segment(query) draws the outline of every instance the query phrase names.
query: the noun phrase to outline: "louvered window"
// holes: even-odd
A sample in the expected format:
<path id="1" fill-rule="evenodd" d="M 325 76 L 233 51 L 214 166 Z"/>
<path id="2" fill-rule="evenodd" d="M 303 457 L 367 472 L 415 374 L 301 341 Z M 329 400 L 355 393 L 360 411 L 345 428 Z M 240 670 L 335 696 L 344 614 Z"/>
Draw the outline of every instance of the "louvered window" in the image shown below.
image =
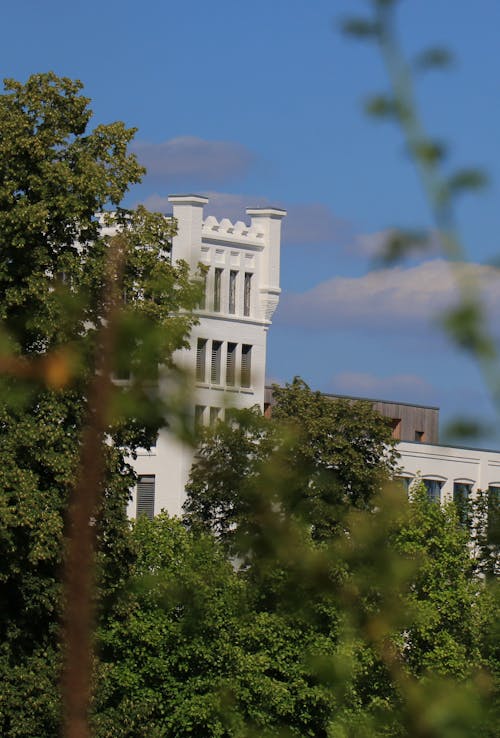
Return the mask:
<path id="1" fill-rule="evenodd" d="M 137 519 L 141 515 L 145 515 L 151 520 L 154 516 L 155 494 L 155 475 L 143 475 L 138 477 L 137 490 L 136 515 Z"/>
<path id="2" fill-rule="evenodd" d="M 229 288 L 229 314 L 235 314 L 236 310 L 236 291 L 237 271 L 232 270 L 230 271 Z"/>
<path id="3" fill-rule="evenodd" d="M 241 371 L 241 387 L 251 387 L 251 355 L 252 347 L 249 345 L 242 344 Z"/>
<path id="4" fill-rule="evenodd" d="M 220 312 L 221 306 L 221 292 L 222 274 L 223 270 L 216 267 L 214 275 L 214 303 L 213 308 L 214 312 Z"/>
<path id="5" fill-rule="evenodd" d="M 236 362 L 236 352 L 237 344 L 229 342 L 227 345 L 226 375 L 226 386 L 235 386 Z"/>
<path id="6" fill-rule="evenodd" d="M 244 278 L 244 308 L 243 312 L 244 316 L 250 316 L 251 302 L 251 287 L 252 273 L 245 273 Z"/>
<path id="7" fill-rule="evenodd" d="M 212 341 L 211 366 L 211 382 L 214 384 L 221 384 L 221 355 L 222 341 Z"/>
<path id="8" fill-rule="evenodd" d="M 198 338 L 197 342 L 196 363 L 196 380 L 199 382 L 206 382 L 206 355 L 207 339 Z"/>

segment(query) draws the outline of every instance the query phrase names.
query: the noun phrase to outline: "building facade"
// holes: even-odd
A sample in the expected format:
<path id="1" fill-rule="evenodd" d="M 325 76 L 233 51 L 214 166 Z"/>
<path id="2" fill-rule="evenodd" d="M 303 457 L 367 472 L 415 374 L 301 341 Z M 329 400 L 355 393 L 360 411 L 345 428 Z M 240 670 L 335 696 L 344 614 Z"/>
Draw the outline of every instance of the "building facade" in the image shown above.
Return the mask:
<path id="1" fill-rule="evenodd" d="M 172 242 L 172 261 L 185 260 L 195 273 L 200 263 L 206 270 L 204 300 L 197 311 L 198 323 L 192 330 L 189 348 L 176 353 L 173 360 L 193 376 L 193 423 L 210 424 L 223 417 L 226 407 L 246 408 L 257 405 L 264 410 L 264 399 L 267 333 L 280 296 L 280 254 L 281 222 L 287 211 L 275 208 L 246 209 L 249 224 L 239 221 L 233 224 L 227 219 L 218 220 L 212 216 L 204 218 L 204 208 L 208 202 L 207 198 L 195 195 L 177 195 L 169 197 L 177 224 L 177 233 Z M 132 518 L 141 513 L 152 515 L 164 508 L 174 515 L 181 514 L 185 495 L 184 491 L 193 458 L 192 449 L 178 440 L 166 428 L 160 432 L 155 449 L 141 451 L 133 463 L 140 480 L 129 505 L 129 514 Z"/>
<path id="2" fill-rule="evenodd" d="M 479 490 L 489 490 L 498 498 L 500 490 L 500 452 L 495 450 L 476 449 L 434 444 L 403 441 L 398 444 L 398 450 L 400 454 L 401 476 L 408 486 L 417 476 L 422 479 L 432 500 L 443 502 L 471 497 Z"/>
<path id="3" fill-rule="evenodd" d="M 332 394 L 325 394 L 334 402 L 337 398 L 354 402 L 364 401 L 371 404 L 374 410 L 387 419 L 392 427 L 392 434 L 396 441 L 399 454 L 400 477 L 407 487 L 417 478 L 423 481 L 431 498 L 442 502 L 474 495 L 476 491 L 490 489 L 498 496 L 500 492 L 500 452 L 495 450 L 467 448 L 444 445 L 439 443 L 439 408 L 408 403 Z M 272 415 L 273 395 L 271 386 L 265 386 L 265 411 L 268 416 Z"/>
<path id="4" fill-rule="evenodd" d="M 178 227 L 172 246 L 172 260 L 185 260 L 195 273 L 201 263 L 206 270 L 204 299 L 197 312 L 199 323 L 192 329 L 189 348 L 176 353 L 173 359 L 193 376 L 192 423 L 210 424 L 223 417 L 226 407 L 244 408 L 258 405 L 267 415 L 272 411 L 272 388 L 265 386 L 267 333 L 280 296 L 280 255 L 281 223 L 286 211 L 275 208 L 246 209 L 249 223 L 203 216 L 208 198 L 195 195 L 176 195 L 169 198 Z M 500 489 L 500 452 L 439 445 L 439 410 L 435 407 L 371 399 L 372 406 L 391 423 L 400 456 L 401 478 L 409 485 L 417 476 L 423 480 L 431 497 L 438 501 L 473 495 L 479 489 L 493 489 L 498 496 Z M 140 479 L 127 510 L 131 518 L 143 513 L 151 516 L 166 508 L 171 515 L 181 515 L 185 496 L 185 488 L 193 458 L 192 448 L 182 443 L 166 428 L 161 430 L 155 448 L 141 451 L 132 463 Z M 353 402 L 366 398 L 347 397 Z M 160 391 L 168 392 L 168 387 L 160 385 Z M 341 396 L 330 394 L 332 401 Z"/>

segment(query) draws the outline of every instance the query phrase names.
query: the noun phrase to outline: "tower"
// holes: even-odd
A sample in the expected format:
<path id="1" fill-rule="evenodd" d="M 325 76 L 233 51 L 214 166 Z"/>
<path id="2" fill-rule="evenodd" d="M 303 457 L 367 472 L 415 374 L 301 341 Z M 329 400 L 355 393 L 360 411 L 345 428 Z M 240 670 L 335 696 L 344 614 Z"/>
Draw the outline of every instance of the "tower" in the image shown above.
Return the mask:
<path id="1" fill-rule="evenodd" d="M 177 222 L 177 232 L 172 245 L 172 261 L 185 260 L 194 272 L 200 262 L 206 269 L 204 298 L 197 312 L 199 323 L 193 328 L 188 349 L 176 352 L 175 361 L 191 372 L 194 380 L 193 407 L 193 422 L 209 424 L 224 416 L 225 407 L 245 408 L 257 405 L 263 410 L 265 377 L 267 332 L 279 300 L 281 222 L 287 211 L 275 208 L 246 209 L 250 224 L 239 221 L 233 224 L 226 217 L 219 222 L 214 216 L 203 218 L 203 210 L 209 199 L 196 195 L 174 195 L 168 198 L 173 206 L 173 215 Z M 155 449 L 139 455 L 134 465 L 139 477 L 139 484 L 129 508 L 130 515 L 134 517 L 141 512 L 151 515 L 165 508 L 172 514 L 180 514 L 185 495 L 184 490 L 192 461 L 192 450 L 180 442 L 166 429 L 161 430 Z"/>

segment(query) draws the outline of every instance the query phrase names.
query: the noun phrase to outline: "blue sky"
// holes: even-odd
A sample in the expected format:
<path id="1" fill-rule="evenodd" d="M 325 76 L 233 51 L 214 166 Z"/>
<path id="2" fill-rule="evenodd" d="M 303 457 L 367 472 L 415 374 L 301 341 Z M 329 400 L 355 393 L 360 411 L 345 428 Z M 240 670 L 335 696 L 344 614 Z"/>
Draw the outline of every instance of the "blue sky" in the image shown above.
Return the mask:
<path id="1" fill-rule="evenodd" d="M 268 371 L 270 378 L 285 381 L 300 373 L 315 389 L 440 405 L 443 422 L 457 414 L 476 413 L 493 420 L 491 406 L 475 363 L 457 351 L 435 326 L 434 315 L 454 289 L 436 252 L 388 271 L 370 272 L 374 255 L 387 228 L 431 226 L 428 208 L 396 127 L 364 118 L 361 102 L 369 95 L 387 89 L 383 69 L 375 48 L 345 39 L 335 30 L 341 17 L 366 9 L 363 0 L 254 0 L 250 3 L 221 0 L 168 3 L 158 0 L 70 3 L 59 0 L 21 0 L 2 9 L 1 75 L 24 80 L 30 73 L 49 70 L 82 80 L 98 123 L 120 119 L 137 128 L 137 153 L 150 167 L 150 175 L 128 195 L 128 205 L 142 201 L 163 208 L 167 194 L 180 191 L 212 193 L 213 213 L 238 219 L 246 206 L 270 203 L 288 208 L 281 259 L 283 298 L 269 336 Z M 488 170 L 492 184 L 482 195 L 464 197 L 460 204 L 460 227 L 470 260 L 482 266 L 500 254 L 499 170 L 500 82 L 498 50 L 499 0 L 465 3 L 454 0 L 403 0 L 398 21 L 405 49 L 412 55 L 428 45 L 443 44 L 456 54 L 452 69 L 428 74 L 416 85 L 424 119 L 430 131 L 450 144 L 450 167 L 474 164 Z M 499 285 L 484 267 L 477 267 L 494 311 L 500 304 Z M 499 443 L 493 431 L 484 438 L 486 446 Z"/>

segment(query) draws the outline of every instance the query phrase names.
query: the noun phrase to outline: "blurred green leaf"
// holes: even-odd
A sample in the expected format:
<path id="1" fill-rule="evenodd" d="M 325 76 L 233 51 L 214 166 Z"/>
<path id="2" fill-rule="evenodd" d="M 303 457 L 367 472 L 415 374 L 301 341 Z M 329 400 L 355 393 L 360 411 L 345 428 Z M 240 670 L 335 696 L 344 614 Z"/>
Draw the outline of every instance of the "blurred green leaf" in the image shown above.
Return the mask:
<path id="1" fill-rule="evenodd" d="M 431 246 L 432 241 L 429 235 L 426 231 L 414 230 L 404 230 L 398 229 L 390 232 L 385 241 L 380 252 L 375 261 L 375 266 L 389 266 L 401 260 L 411 252 L 418 251 L 424 251 Z"/>
<path id="2" fill-rule="evenodd" d="M 445 329 L 454 341 L 465 350 L 483 358 L 491 358 L 495 356 L 495 347 L 492 339 L 484 330 L 484 316 L 481 304 L 477 302 L 467 301 L 444 312 L 441 318 L 441 322 Z"/>
<path id="3" fill-rule="evenodd" d="M 368 99 L 365 104 L 365 110 L 367 114 L 376 117 L 394 117 L 397 113 L 397 104 L 395 100 L 383 95 L 377 95 Z"/>
<path id="4" fill-rule="evenodd" d="M 487 186 L 488 182 L 488 177 L 486 173 L 481 170 L 472 168 L 468 169 L 463 169 L 458 171 L 449 178 L 448 182 L 448 186 L 451 191 L 456 193 L 468 190 L 473 191 L 481 189 Z"/>
<path id="5" fill-rule="evenodd" d="M 434 165 L 443 160 L 446 154 L 446 147 L 442 142 L 429 140 L 424 140 L 414 145 L 413 149 L 416 157 L 426 164 Z"/>
<path id="6" fill-rule="evenodd" d="M 458 441 L 479 439 L 488 435 L 495 431 L 492 425 L 481 421 L 476 418 L 468 417 L 457 417 L 446 425 L 442 433 L 444 442 Z"/>
<path id="7" fill-rule="evenodd" d="M 415 60 L 415 66 L 417 69 L 426 70 L 436 68 L 443 68 L 451 65 L 453 61 L 453 56 L 450 51 L 443 47 L 430 47 L 418 55 Z"/>
<path id="8" fill-rule="evenodd" d="M 378 36 L 380 32 L 380 28 L 379 24 L 370 19 L 353 17 L 343 20 L 340 25 L 342 32 L 347 35 L 359 38 L 373 38 Z"/>

